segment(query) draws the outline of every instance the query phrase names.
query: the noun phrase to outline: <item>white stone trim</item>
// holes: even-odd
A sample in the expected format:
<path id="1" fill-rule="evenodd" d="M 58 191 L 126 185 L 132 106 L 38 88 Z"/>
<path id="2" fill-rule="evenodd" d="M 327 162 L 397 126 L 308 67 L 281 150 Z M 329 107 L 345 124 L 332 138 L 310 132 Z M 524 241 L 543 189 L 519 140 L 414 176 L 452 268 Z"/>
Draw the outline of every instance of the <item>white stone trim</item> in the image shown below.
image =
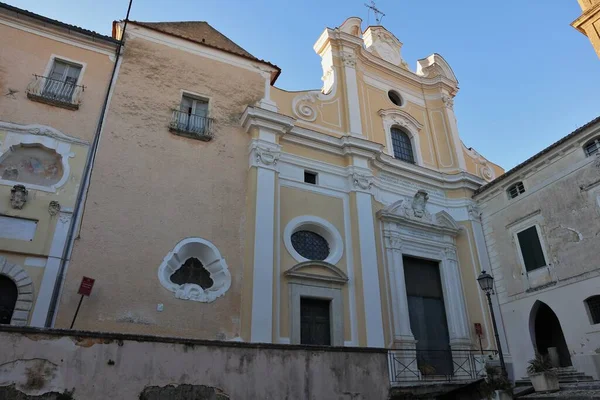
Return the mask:
<path id="1" fill-rule="evenodd" d="M 312 286 L 291 282 L 288 284 L 290 289 L 289 305 L 290 325 L 290 344 L 301 344 L 301 329 L 300 320 L 301 316 L 300 307 L 301 298 L 314 298 L 330 300 L 330 329 L 331 345 L 336 346 L 344 346 L 344 325 L 342 293 L 341 288 L 336 288 L 317 286 Z"/>
<path id="2" fill-rule="evenodd" d="M 341 235 L 334 225 L 322 218 L 311 215 L 303 215 L 295 218 L 288 222 L 284 230 L 284 243 L 287 250 L 292 257 L 299 263 L 310 261 L 299 254 L 294 248 L 291 241 L 292 234 L 300 230 L 307 230 L 312 231 L 320 235 L 327 240 L 330 248 L 330 255 L 323 261 L 333 265 L 337 264 L 342 257 L 344 250 L 343 240 Z"/>
<path id="3" fill-rule="evenodd" d="M 279 180 L 279 194 L 281 187 L 288 187 L 303 190 L 310 192 L 341 199 L 343 204 L 344 225 L 345 245 L 347 249 L 351 249 L 353 244 L 350 215 L 350 206 L 349 195 L 344 192 L 307 184 L 289 179 L 280 175 Z M 354 260 L 352 251 L 347 251 L 345 256 L 347 269 L 346 270 L 348 278 L 348 292 L 351 335 L 351 340 L 343 343 L 348 346 L 358 346 L 358 327 L 356 306 L 357 308 L 355 289 Z M 276 321 L 278 342 L 284 343 L 286 338 L 281 338 L 279 328 L 279 310 L 278 306 L 281 298 L 280 293 L 280 282 L 277 280 L 277 299 L 279 299 L 276 305 L 277 311 L 277 317 Z M 277 246 L 277 252 L 278 256 L 277 263 L 277 276 L 279 276 L 281 267 L 280 256 L 280 246 Z M 278 207 L 278 219 L 280 215 L 280 210 Z M 281 225 L 279 219 L 277 227 Z"/>
<path id="4" fill-rule="evenodd" d="M 356 57 L 353 52 L 346 51 L 348 52 L 343 53 L 343 63 L 348 110 L 350 135 L 363 136 L 361 115 L 359 99 L 358 86 L 356 71 Z"/>
<path id="5" fill-rule="evenodd" d="M 555 268 L 551 261 L 541 226 L 545 220 L 539 210 L 510 224 L 506 227 L 508 233 L 512 238 L 514 244 L 517 257 L 522 273 L 521 278 L 524 285 L 527 289 L 531 289 L 557 281 Z M 519 233 L 533 226 L 535 226 L 542 250 L 546 265 L 528 272 L 525 265 L 518 236 Z"/>
<path id="6" fill-rule="evenodd" d="M 77 85 L 82 85 L 82 81 L 85 71 L 87 67 L 87 63 L 78 60 L 70 59 L 70 58 L 55 54 L 51 54 L 50 58 L 47 64 L 43 74 L 44 77 L 49 77 L 51 71 L 54 64 L 56 60 L 61 61 L 68 64 L 74 64 L 80 66 L 81 68 L 76 84 Z"/>
<path id="7" fill-rule="evenodd" d="M 59 188 L 65 184 L 70 177 L 70 168 L 68 160 L 76 155 L 71 150 L 71 143 L 88 146 L 88 143 L 79 139 L 68 136 L 50 127 L 39 125 L 21 125 L 0 121 L 0 130 L 5 130 L 7 133 L 4 141 L 0 147 L 0 157 L 6 156 L 13 146 L 17 146 L 23 144 L 39 144 L 48 149 L 53 150 L 60 155 L 63 169 L 63 176 L 57 183 L 47 186 L 37 185 L 24 182 L 0 179 L 0 185 L 13 186 L 17 184 L 23 184 L 29 189 L 39 190 L 54 193 Z"/>
<path id="8" fill-rule="evenodd" d="M 389 278 L 392 302 L 394 337 L 398 347 L 405 348 L 414 348 L 414 340 L 410 326 L 408 305 L 404 277 L 404 270 L 402 256 L 406 255 L 438 261 L 440 265 L 440 275 L 451 346 L 470 347 L 470 341 L 469 325 L 454 236 L 459 232 L 446 226 L 422 223 L 417 224 L 413 221 L 400 215 L 394 216 L 395 204 L 378 214 L 382 222 L 382 235 L 385 240 L 386 250 L 385 266 Z M 435 215 L 437 221 L 442 214 L 445 220 L 456 226 L 456 222 L 451 220 L 450 215 L 443 211 Z"/>
<path id="9" fill-rule="evenodd" d="M 356 210 L 358 222 L 358 232 L 360 247 L 360 254 L 363 285 L 363 293 L 365 313 L 365 318 L 367 338 L 367 346 L 372 347 L 385 347 L 383 331 L 383 320 L 380 285 L 378 270 L 378 263 L 375 239 L 375 229 L 372 205 L 372 195 L 362 192 L 356 192 Z"/>
<path id="10" fill-rule="evenodd" d="M 61 210 L 57 216 L 55 229 L 47 260 L 45 260 L 45 266 L 41 284 L 37 294 L 37 299 L 31 319 L 31 326 L 44 327 L 45 325 L 53 293 L 56 283 L 70 224 L 73 210 L 65 208 Z"/>
<path id="11" fill-rule="evenodd" d="M 29 321 L 29 315 L 33 305 L 34 294 L 32 281 L 28 274 L 20 265 L 11 263 L 4 257 L 0 255 L 0 275 L 3 275 L 11 279 L 17 287 L 18 293 L 17 299 L 11 320 L 10 325 L 17 326 L 26 326 Z"/>
<path id="12" fill-rule="evenodd" d="M 399 128 L 403 130 L 410 137 L 415 163 L 420 166 L 423 166 L 423 162 L 422 157 L 419 138 L 419 132 L 424 126 L 408 113 L 402 110 L 396 109 L 388 109 L 384 110 L 379 110 L 377 114 L 381 116 L 386 137 L 386 146 L 387 154 L 394 158 L 394 154 L 391 135 L 391 129 L 397 126 Z"/>
<path id="13" fill-rule="evenodd" d="M 215 245 L 207 240 L 197 237 L 185 238 L 177 244 L 173 250 L 166 255 L 158 269 L 158 277 L 161 284 L 168 290 L 174 293 L 176 298 L 203 302 L 211 302 L 224 295 L 230 287 L 231 283 L 231 276 L 225 260 Z M 208 272 L 214 283 L 212 287 L 203 290 L 199 285 L 193 284 L 187 284 L 179 285 L 174 283 L 170 280 L 170 276 L 185 263 L 185 261 L 192 257 L 197 258 Z"/>

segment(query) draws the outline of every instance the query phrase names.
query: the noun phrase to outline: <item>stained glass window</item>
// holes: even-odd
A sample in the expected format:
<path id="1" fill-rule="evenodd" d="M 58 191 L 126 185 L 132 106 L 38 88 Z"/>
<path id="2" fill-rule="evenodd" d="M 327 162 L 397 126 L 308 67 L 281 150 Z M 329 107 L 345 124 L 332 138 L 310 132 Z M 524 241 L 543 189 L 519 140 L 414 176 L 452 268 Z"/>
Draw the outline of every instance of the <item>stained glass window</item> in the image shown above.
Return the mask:
<path id="1" fill-rule="evenodd" d="M 297 252 L 303 257 L 310 260 L 324 260 L 329 256 L 330 250 L 327 240 L 320 235 L 314 232 L 305 230 L 300 230 L 291 235 L 291 239 L 292 245 Z"/>
<path id="2" fill-rule="evenodd" d="M 392 145 L 395 158 L 406 162 L 415 163 L 414 158 L 413 150 L 410 138 L 406 133 L 401 130 L 397 128 L 392 128 L 391 133 Z"/>

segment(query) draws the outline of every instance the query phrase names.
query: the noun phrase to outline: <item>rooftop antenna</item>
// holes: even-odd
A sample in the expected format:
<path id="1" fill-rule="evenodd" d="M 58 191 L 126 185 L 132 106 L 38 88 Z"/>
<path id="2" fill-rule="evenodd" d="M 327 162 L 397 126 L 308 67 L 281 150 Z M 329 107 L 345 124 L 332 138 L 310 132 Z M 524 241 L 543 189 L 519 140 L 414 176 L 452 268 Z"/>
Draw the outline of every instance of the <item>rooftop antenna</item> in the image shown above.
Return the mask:
<path id="1" fill-rule="evenodd" d="M 369 25 L 369 21 L 370 11 L 374 11 L 373 12 L 377 25 L 381 25 L 381 21 L 385 15 L 383 12 L 382 12 L 377 8 L 374 0 L 370 0 L 370 4 L 365 3 L 365 8 L 366 6 L 369 11 L 368 12 L 368 23 Z"/>

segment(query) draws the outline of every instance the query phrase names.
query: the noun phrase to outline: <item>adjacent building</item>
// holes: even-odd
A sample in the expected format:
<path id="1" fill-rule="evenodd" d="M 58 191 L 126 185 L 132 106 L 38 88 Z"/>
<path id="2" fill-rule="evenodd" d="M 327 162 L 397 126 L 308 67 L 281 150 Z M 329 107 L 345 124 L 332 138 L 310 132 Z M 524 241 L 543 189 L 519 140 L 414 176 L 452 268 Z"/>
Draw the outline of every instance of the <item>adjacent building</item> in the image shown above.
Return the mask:
<path id="1" fill-rule="evenodd" d="M 600 0 L 578 0 L 582 10 L 582 15 L 572 22 L 573 27 L 588 37 L 598 56 L 600 57 Z"/>
<path id="2" fill-rule="evenodd" d="M 116 40 L 75 26 L 69 25 L 0 3 L 0 36 L 3 40 L 0 55 L 0 199 L 0 320 L 1 324 L 44 326 L 52 322 L 48 321 L 51 304 L 56 302 L 58 293 L 57 282 L 64 271 L 63 254 L 78 198 L 90 147 L 96 133 L 115 61 Z"/>
<path id="3" fill-rule="evenodd" d="M 600 272 L 597 253 L 600 231 L 600 119 L 598 117 L 478 190 L 474 196 L 481 208 L 483 227 L 505 328 L 516 378 L 525 377 L 527 363 L 536 353 L 549 354 L 557 367 L 573 367 L 576 371 L 600 379 Z"/>

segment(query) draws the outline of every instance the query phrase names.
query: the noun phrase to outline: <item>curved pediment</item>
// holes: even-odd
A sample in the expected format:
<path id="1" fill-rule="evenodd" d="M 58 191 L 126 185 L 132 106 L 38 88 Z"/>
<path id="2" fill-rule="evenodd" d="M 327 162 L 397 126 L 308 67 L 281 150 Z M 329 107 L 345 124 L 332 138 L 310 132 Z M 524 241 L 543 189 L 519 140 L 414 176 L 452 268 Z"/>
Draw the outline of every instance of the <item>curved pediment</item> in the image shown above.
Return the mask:
<path id="1" fill-rule="evenodd" d="M 456 221 L 450 214 L 445 211 L 441 211 L 435 214 L 435 216 L 436 223 L 441 226 L 452 229 L 457 230 L 460 228 Z"/>
<path id="2" fill-rule="evenodd" d="M 417 75 L 422 76 L 428 78 L 433 78 L 438 76 L 442 76 L 454 82 L 458 82 L 456 77 L 450 66 L 447 62 L 441 55 L 435 53 L 427 57 L 419 60 L 418 59 L 417 68 Z"/>
<path id="3" fill-rule="evenodd" d="M 419 189 L 411 201 L 405 198 L 397 201 L 377 213 L 382 220 L 408 225 L 412 225 L 418 228 L 423 229 L 437 231 L 442 231 L 453 236 L 458 233 L 460 227 L 452 216 L 447 211 L 441 211 L 432 215 L 429 211 L 427 204 L 429 196 L 425 191 Z"/>
<path id="4" fill-rule="evenodd" d="M 347 275 L 339 268 L 329 263 L 321 261 L 307 261 L 298 264 L 283 273 L 286 277 L 322 281 L 330 283 L 345 284 L 348 280 Z"/>

